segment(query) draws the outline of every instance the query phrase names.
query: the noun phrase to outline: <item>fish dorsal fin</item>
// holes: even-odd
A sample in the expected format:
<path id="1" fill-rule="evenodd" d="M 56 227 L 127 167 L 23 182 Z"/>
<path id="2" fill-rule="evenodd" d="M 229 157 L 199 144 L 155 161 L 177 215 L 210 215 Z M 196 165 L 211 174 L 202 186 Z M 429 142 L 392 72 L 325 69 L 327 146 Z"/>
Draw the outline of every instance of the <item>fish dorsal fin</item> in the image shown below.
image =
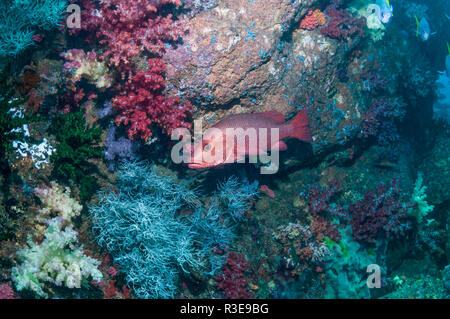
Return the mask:
<path id="1" fill-rule="evenodd" d="M 261 113 L 261 115 L 274 121 L 279 124 L 284 123 L 285 121 L 285 116 L 281 113 L 277 111 L 269 111 Z"/>

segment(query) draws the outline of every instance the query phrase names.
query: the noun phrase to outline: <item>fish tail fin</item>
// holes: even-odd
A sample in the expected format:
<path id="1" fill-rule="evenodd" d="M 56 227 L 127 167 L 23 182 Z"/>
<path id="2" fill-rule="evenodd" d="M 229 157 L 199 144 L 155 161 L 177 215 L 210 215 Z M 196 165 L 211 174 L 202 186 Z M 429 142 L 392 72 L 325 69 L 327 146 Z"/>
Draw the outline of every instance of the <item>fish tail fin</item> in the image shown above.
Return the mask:
<path id="1" fill-rule="evenodd" d="M 306 108 L 304 108 L 287 124 L 291 127 L 290 128 L 288 136 L 291 137 L 299 139 L 304 141 L 308 141 L 308 142 L 312 141 L 311 132 L 309 126 L 309 121 L 307 112 Z"/>
<path id="2" fill-rule="evenodd" d="M 449 56 L 450 54 L 450 46 L 449 42 L 446 42 L 448 51 Z"/>

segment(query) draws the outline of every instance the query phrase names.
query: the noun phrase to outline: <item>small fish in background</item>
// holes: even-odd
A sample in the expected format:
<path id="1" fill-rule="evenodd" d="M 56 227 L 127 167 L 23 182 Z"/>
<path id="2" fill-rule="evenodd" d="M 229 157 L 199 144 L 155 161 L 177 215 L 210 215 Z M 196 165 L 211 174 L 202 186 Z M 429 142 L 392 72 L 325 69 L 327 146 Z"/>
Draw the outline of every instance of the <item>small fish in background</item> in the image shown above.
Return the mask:
<path id="1" fill-rule="evenodd" d="M 390 1 L 388 0 L 376 0 L 376 4 L 379 8 L 379 10 L 377 10 L 378 17 L 381 22 L 385 24 L 389 23 L 391 19 L 393 16 L 393 6 L 390 5 Z"/>
<path id="2" fill-rule="evenodd" d="M 261 113 L 243 114 L 231 115 L 223 119 L 212 127 L 219 130 L 206 132 L 203 137 L 201 142 L 193 147 L 191 162 L 188 167 L 192 169 L 215 167 L 229 163 L 234 163 L 248 156 L 258 156 L 266 152 L 264 150 L 272 150 L 276 148 L 281 151 L 286 150 L 287 146 L 282 140 L 289 137 L 296 138 L 303 141 L 309 142 L 312 140 L 309 126 L 309 122 L 306 108 L 304 108 L 290 121 L 285 123 L 285 117 L 282 113 L 275 111 L 270 111 Z M 257 140 L 257 147 L 254 149 L 249 146 L 249 141 L 245 141 L 245 146 L 242 148 L 235 145 L 230 146 L 226 144 L 226 132 L 229 128 L 246 130 L 250 128 L 261 129 L 267 129 L 267 145 L 265 148 L 260 142 L 258 133 Z M 218 149 L 223 150 L 223 158 L 218 159 L 212 163 L 204 161 L 204 154 L 211 154 Z M 277 140 L 272 140 L 271 133 L 272 128 L 279 128 L 279 136 Z M 234 149 L 227 149 L 227 147 L 234 147 Z M 225 158 L 228 154 L 230 158 Z M 256 150 L 256 154 L 252 153 Z"/>
<path id="3" fill-rule="evenodd" d="M 423 41 L 428 41 L 429 37 L 432 35 L 430 26 L 426 18 L 424 17 L 419 21 L 416 15 L 415 17 L 416 23 L 417 25 L 416 36 L 421 38 L 420 39 Z"/>

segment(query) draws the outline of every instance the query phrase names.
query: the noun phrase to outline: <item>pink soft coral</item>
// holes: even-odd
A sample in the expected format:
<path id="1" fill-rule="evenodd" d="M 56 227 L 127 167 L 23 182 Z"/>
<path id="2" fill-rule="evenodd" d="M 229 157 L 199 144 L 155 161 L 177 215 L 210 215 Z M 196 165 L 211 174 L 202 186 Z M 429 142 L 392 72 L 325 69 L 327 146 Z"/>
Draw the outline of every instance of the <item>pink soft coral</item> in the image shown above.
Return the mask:
<path id="1" fill-rule="evenodd" d="M 130 139 L 142 138 L 146 140 L 153 135 L 149 127 L 154 123 L 161 127 L 165 133 L 171 133 L 171 130 L 179 127 L 190 128 L 190 125 L 184 121 L 188 114 L 192 113 L 192 108 L 190 102 L 182 103 L 179 97 L 166 97 L 161 93 L 165 86 L 165 81 L 162 75 L 165 66 L 160 59 L 148 59 L 149 70 L 145 72 L 140 71 L 129 80 L 126 84 L 125 89 L 120 96 L 115 97 L 112 102 L 115 109 L 119 110 L 120 112 L 115 121 L 117 125 L 123 124 L 128 126 L 127 132 Z"/>
<path id="2" fill-rule="evenodd" d="M 351 15 L 346 9 L 339 9 L 342 5 L 342 0 L 334 0 L 326 9 L 325 11 L 328 16 L 328 23 L 321 28 L 321 33 L 335 39 L 345 39 L 354 35 L 357 36 L 364 36 L 365 32 L 364 30 L 365 22 L 365 18 L 356 18 Z"/>
<path id="3" fill-rule="evenodd" d="M 164 133 L 170 134 L 172 129 L 180 127 L 191 128 L 185 121 L 186 117 L 193 111 L 189 102 L 182 103 L 179 97 L 165 97 L 164 90 L 166 85 L 163 75 L 165 66 L 160 58 L 167 49 L 168 43 L 177 41 L 184 32 L 182 21 L 174 21 L 171 14 L 164 15 L 163 8 L 167 5 L 181 6 L 181 2 L 177 0 L 105 0 L 99 1 L 83 0 L 82 25 L 82 30 L 87 31 L 87 40 L 105 45 L 105 49 L 99 57 L 117 68 L 124 83 L 113 88 L 120 92 L 112 101 L 114 108 L 118 113 L 115 120 L 116 125 L 125 125 L 130 139 L 142 139 L 146 140 L 152 136 L 151 126 L 155 124 L 161 128 Z M 146 54 L 157 58 L 148 59 L 148 69 L 143 71 L 135 66 L 136 59 Z"/>
<path id="4" fill-rule="evenodd" d="M 16 296 L 12 288 L 7 284 L 0 284 L 0 299 L 16 299 Z"/>
<path id="5" fill-rule="evenodd" d="M 322 26 L 326 24 L 326 19 L 325 14 L 318 9 L 314 10 L 310 9 L 309 10 L 307 14 L 303 19 L 300 24 L 300 28 L 308 30 L 313 30 L 320 26 Z"/>
<path id="6" fill-rule="evenodd" d="M 176 41 L 183 33 L 182 25 L 180 21 L 174 21 L 171 14 L 164 16 L 160 15 L 158 11 L 164 6 L 168 4 L 181 5 L 180 0 L 155 0 L 151 1 L 143 0 L 105 0 L 101 1 L 102 5 L 97 7 L 94 2 L 84 0 L 84 7 L 82 29 L 94 34 L 99 43 L 106 45 L 106 49 L 102 55 L 111 64 L 121 68 L 129 67 L 133 57 L 137 56 L 144 50 L 160 56 L 166 51 L 166 42 Z"/>
<path id="7" fill-rule="evenodd" d="M 243 255 L 234 252 L 230 252 L 228 256 L 227 255 L 227 260 L 222 269 L 223 273 L 215 278 L 217 282 L 216 286 L 225 292 L 225 297 L 229 299 L 248 299 L 254 297 L 252 293 L 250 292 L 248 287 L 250 280 L 245 274 L 248 268 L 249 264 Z"/>

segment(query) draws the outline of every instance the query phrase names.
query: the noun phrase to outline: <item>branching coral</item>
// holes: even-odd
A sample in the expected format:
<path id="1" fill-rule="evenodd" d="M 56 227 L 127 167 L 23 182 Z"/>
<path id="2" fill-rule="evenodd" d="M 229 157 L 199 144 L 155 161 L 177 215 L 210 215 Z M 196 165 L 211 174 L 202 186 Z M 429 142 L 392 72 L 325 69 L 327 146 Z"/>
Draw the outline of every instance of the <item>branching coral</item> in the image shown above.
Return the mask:
<path id="1" fill-rule="evenodd" d="M 345 9 L 339 9 L 342 5 L 342 0 L 333 0 L 331 4 L 327 7 L 325 11 L 328 17 L 326 25 L 321 28 L 321 33 L 335 39 L 345 39 L 352 36 L 358 36 L 360 37 L 364 35 L 365 18 L 355 18 Z"/>
<path id="2" fill-rule="evenodd" d="M 172 15 L 163 16 L 161 12 L 165 5 L 172 4 L 178 6 L 182 3 L 178 0 L 159 0 L 155 1 L 133 0 L 103 0 L 98 7 L 94 1 L 84 1 L 83 21 L 82 28 L 94 34 L 101 44 L 105 44 L 107 48 L 102 56 L 111 64 L 121 68 L 129 69 L 133 57 L 137 56 L 144 50 L 156 55 L 160 55 L 164 53 L 166 49 L 166 43 L 177 41 L 183 32 L 180 22 L 172 20 Z"/>
<path id="3" fill-rule="evenodd" d="M 223 267 L 223 273 L 215 277 L 218 282 L 216 286 L 225 292 L 225 297 L 231 299 L 248 299 L 253 297 L 253 294 L 250 293 L 248 285 L 250 281 L 250 279 L 244 275 L 248 268 L 249 264 L 243 255 L 233 252 L 229 252 L 227 260 Z"/>
<path id="4" fill-rule="evenodd" d="M 140 71 L 127 82 L 125 89 L 120 95 L 114 98 L 112 102 L 115 109 L 120 111 L 115 120 L 116 125 L 126 125 L 129 139 L 141 138 L 146 140 L 152 136 L 151 125 L 156 124 L 166 133 L 170 134 L 172 130 L 180 127 L 189 128 L 192 126 L 184 121 L 187 116 L 192 112 L 191 104 L 187 102 L 183 104 L 179 97 L 165 97 L 162 92 L 165 87 L 165 81 L 162 75 L 165 66 L 160 59 L 149 59 L 148 64 L 149 68 L 147 72 Z"/>
<path id="5" fill-rule="evenodd" d="M 48 297 L 48 293 L 45 290 L 44 283 L 48 283 L 69 288 L 81 288 L 82 280 L 91 278 L 95 281 L 101 280 L 102 274 L 97 268 L 100 262 L 88 256 L 83 253 L 83 247 L 77 245 L 77 232 L 73 230 L 71 226 L 63 227 L 63 221 L 59 218 L 54 218 L 49 221 L 44 240 L 39 244 L 35 243 L 29 237 L 27 246 L 16 253 L 23 261 L 19 266 L 12 268 L 12 277 L 18 291 L 27 289 L 32 291 L 41 297 Z"/>
<path id="6" fill-rule="evenodd" d="M 0 300 L 11 299 L 16 299 L 15 293 L 14 292 L 12 288 L 7 284 L 3 284 L 0 284 Z"/>
<path id="7" fill-rule="evenodd" d="M 302 20 L 300 24 L 300 28 L 308 30 L 313 30 L 320 26 L 322 26 L 326 24 L 326 19 L 325 14 L 318 9 L 314 10 L 310 9 L 307 14 Z"/>
<path id="8" fill-rule="evenodd" d="M 108 168 L 111 172 L 114 170 L 118 161 L 129 160 L 136 160 L 137 158 L 136 154 L 140 146 L 140 144 L 136 141 L 132 141 L 125 137 L 120 137 L 116 140 L 116 130 L 117 130 L 115 126 L 111 126 L 107 133 L 106 138 L 104 144 L 105 148 L 104 155 L 106 161 L 107 161 Z"/>
<path id="9" fill-rule="evenodd" d="M 2 133 L 0 136 L 0 158 L 6 159 L 5 153 L 13 149 L 13 141 L 16 140 L 22 139 L 25 131 L 24 127 L 28 122 L 29 120 L 24 113 L 22 107 L 23 101 L 17 98 L 13 97 L 13 91 L 9 90 L 7 84 L 4 79 L 0 79 L 0 91 L 2 92 L 0 95 L 0 126 Z"/>
<path id="10" fill-rule="evenodd" d="M 94 221 L 94 229 L 98 234 L 98 240 L 99 244 L 106 247 L 125 274 L 128 282 L 132 287 L 135 294 L 141 298 L 168 298 L 173 297 L 176 289 L 175 283 L 178 277 L 178 266 L 185 271 L 190 267 L 196 268 L 201 266 L 198 254 L 194 248 L 194 235 L 189 225 L 176 216 L 177 211 L 183 207 L 194 205 L 196 198 L 195 194 L 183 185 L 175 183 L 173 178 L 158 175 L 156 169 L 139 163 L 125 163 L 119 172 L 118 188 L 117 193 L 102 194 L 99 205 L 90 208 Z"/>
<path id="11" fill-rule="evenodd" d="M 234 230 L 237 222 L 242 221 L 246 213 L 250 209 L 254 199 L 259 196 L 258 191 L 258 182 L 249 183 L 248 181 L 241 182 L 234 175 L 218 184 L 218 190 L 211 196 L 206 207 L 200 207 L 194 212 L 190 218 L 193 228 L 198 233 L 202 249 L 201 253 L 208 261 L 209 270 L 205 273 L 209 275 L 213 275 L 221 268 L 225 261 L 231 245 L 231 240 L 235 237 Z"/>
<path id="12" fill-rule="evenodd" d="M 219 184 L 217 197 L 225 206 L 224 211 L 234 220 L 241 220 L 252 205 L 253 201 L 257 198 L 259 193 L 258 188 L 258 182 L 256 181 L 252 183 L 239 183 L 239 181 L 236 177 L 232 177 Z"/>
<path id="13" fill-rule="evenodd" d="M 353 236 L 356 240 L 371 243 L 375 243 L 381 234 L 387 237 L 403 235 L 410 227 L 409 223 L 406 218 L 407 206 L 400 198 L 399 181 L 395 179 L 388 184 L 380 183 L 376 188 L 374 192 L 370 191 L 366 193 L 363 200 L 349 206 L 349 213 L 351 217 L 351 221 Z"/>
<path id="14" fill-rule="evenodd" d="M 422 185 L 423 181 L 423 177 L 421 173 L 419 173 L 416 181 L 412 196 L 412 202 L 416 203 L 416 207 L 409 210 L 409 215 L 414 216 L 419 224 L 420 224 L 425 216 L 429 213 L 433 211 L 434 207 L 433 205 L 429 205 L 426 200 L 427 196 L 426 192 L 427 188 L 426 186 Z"/>
<path id="15" fill-rule="evenodd" d="M 160 58 L 167 49 L 170 43 L 178 41 L 184 31 L 180 20 L 175 21 L 170 14 L 166 15 L 164 9 L 169 5 L 181 6 L 181 2 L 177 0 L 140 1 L 126 0 L 109 0 L 100 2 L 85 0 L 84 4 L 82 29 L 88 31 L 88 39 L 93 40 L 92 35 L 102 44 L 106 46 L 101 58 L 117 68 L 126 84 L 120 85 L 120 92 L 112 101 L 115 110 L 118 114 L 115 120 L 116 125 L 126 125 L 129 139 L 142 139 L 146 141 L 152 136 L 153 125 L 162 129 L 163 133 L 170 134 L 172 129 L 180 127 L 191 128 L 186 121 L 187 116 L 193 112 L 190 102 L 182 103 L 179 96 L 166 97 L 164 93 L 165 85 L 163 74 L 165 66 Z M 146 55 L 151 56 L 146 67 L 137 67 L 134 63 L 138 56 L 142 58 Z"/>
<path id="16" fill-rule="evenodd" d="M 330 223 L 332 222 L 323 216 L 328 214 L 337 217 L 346 217 L 346 211 L 341 206 L 328 203 L 338 190 L 340 185 L 335 181 L 331 181 L 327 189 L 324 190 L 317 186 L 312 186 L 309 191 L 308 197 L 309 201 L 309 211 L 313 218 L 311 222 L 311 230 L 317 237 L 319 241 L 322 241 L 323 236 L 327 236 L 337 241 L 340 239 L 340 234 L 337 230 L 337 225 Z"/>
<path id="17" fill-rule="evenodd" d="M 198 236 L 198 240 L 201 245 L 200 254 L 207 263 L 205 266 L 206 267 L 205 274 L 212 276 L 219 270 L 221 269 L 227 257 L 226 253 L 230 250 L 231 242 L 235 237 L 234 226 L 221 209 L 219 202 L 214 196 L 209 204 L 207 208 L 199 207 L 192 215 L 189 220 Z"/>
<path id="18" fill-rule="evenodd" d="M 82 207 L 77 201 L 70 197 L 70 188 L 68 187 L 63 188 L 56 183 L 51 181 L 51 187 L 35 188 L 34 193 L 41 201 L 44 206 L 45 207 L 39 210 L 39 220 L 43 220 L 43 216 L 47 218 L 55 213 L 62 218 L 63 221 L 67 223 L 71 223 L 72 218 L 79 215 L 82 209 Z"/>
<path id="19" fill-rule="evenodd" d="M 398 139 L 398 135 L 394 120 L 401 120 L 405 114 L 405 106 L 401 99 L 381 98 L 379 99 L 374 99 L 365 114 L 365 118 L 361 125 L 361 131 L 360 135 L 363 137 L 376 136 L 380 145 L 385 145 L 390 144 Z"/>
<path id="20" fill-rule="evenodd" d="M 277 231 L 273 232 L 273 237 L 283 244 L 283 250 L 284 262 L 287 268 L 292 268 L 291 274 L 296 275 L 313 264 L 318 264 L 324 261 L 325 257 L 330 254 L 329 250 L 321 237 L 320 241 L 315 238 L 313 233 L 308 226 L 304 226 L 300 224 L 290 223 L 287 225 L 278 227 Z"/>
<path id="21" fill-rule="evenodd" d="M 224 252 L 234 236 L 232 226 L 217 197 L 213 198 L 207 209 L 201 207 L 196 193 L 172 177 L 160 175 L 157 169 L 144 163 L 124 162 L 118 173 L 117 191 L 102 194 L 98 205 L 90 208 L 94 221 L 94 229 L 98 234 L 98 243 L 107 248 L 126 275 L 127 280 L 136 295 L 141 298 L 172 298 L 176 291 L 176 283 L 180 269 L 187 273 L 191 270 L 204 270 L 208 266 L 210 270 L 206 272 L 211 275 L 224 264 L 219 251 Z M 187 212 L 197 207 L 192 214 Z M 241 188 L 236 184 L 236 190 Z"/>
<path id="22" fill-rule="evenodd" d="M 23 159 L 30 158 L 33 163 L 35 168 L 38 169 L 44 168 L 49 162 L 49 157 L 53 154 L 55 150 L 51 144 L 44 138 L 40 144 L 33 144 L 23 141 L 17 140 L 13 141 L 12 145 L 17 154 Z M 20 130 L 28 133 L 28 126 L 24 125 Z"/>
<path id="23" fill-rule="evenodd" d="M 28 237 L 28 245 L 20 250 L 17 254 L 21 260 L 21 264 L 12 269 L 12 275 L 16 288 L 20 291 L 25 289 L 30 290 L 41 297 L 48 297 L 49 288 L 48 284 L 70 288 L 81 288 L 83 280 L 92 279 L 96 281 L 102 280 L 102 274 L 97 268 L 101 262 L 84 254 L 82 245 L 78 245 L 77 232 L 73 229 L 72 218 L 80 214 L 82 207 L 77 201 L 71 198 L 69 188 L 64 189 L 52 181 L 51 187 L 35 188 L 35 194 L 41 201 L 43 206 L 38 213 L 37 220 L 48 225 L 45 231 L 43 241 L 37 243 L 32 241 L 31 236 Z"/>
<path id="24" fill-rule="evenodd" d="M 13 91 L 8 88 L 6 83 L 1 80 L 0 89 L 2 93 L 0 96 L 0 126 L 2 132 L 0 139 L 0 158 L 6 158 L 6 152 L 15 151 L 17 158 L 25 159 L 30 158 L 36 169 L 44 168 L 49 162 L 49 159 L 56 149 L 44 137 L 40 143 L 33 139 L 30 133 L 29 123 L 33 121 L 34 117 L 28 115 L 23 107 L 24 101 L 13 96 Z"/>
<path id="25" fill-rule="evenodd" d="M 108 88 L 112 85 L 113 79 L 104 61 L 99 61 L 95 52 L 93 51 L 86 53 L 82 50 L 73 49 L 60 54 L 67 61 L 64 65 L 64 70 L 73 83 L 80 81 L 82 77 L 86 78 L 90 83 L 95 85 L 97 88 L 102 89 Z"/>

